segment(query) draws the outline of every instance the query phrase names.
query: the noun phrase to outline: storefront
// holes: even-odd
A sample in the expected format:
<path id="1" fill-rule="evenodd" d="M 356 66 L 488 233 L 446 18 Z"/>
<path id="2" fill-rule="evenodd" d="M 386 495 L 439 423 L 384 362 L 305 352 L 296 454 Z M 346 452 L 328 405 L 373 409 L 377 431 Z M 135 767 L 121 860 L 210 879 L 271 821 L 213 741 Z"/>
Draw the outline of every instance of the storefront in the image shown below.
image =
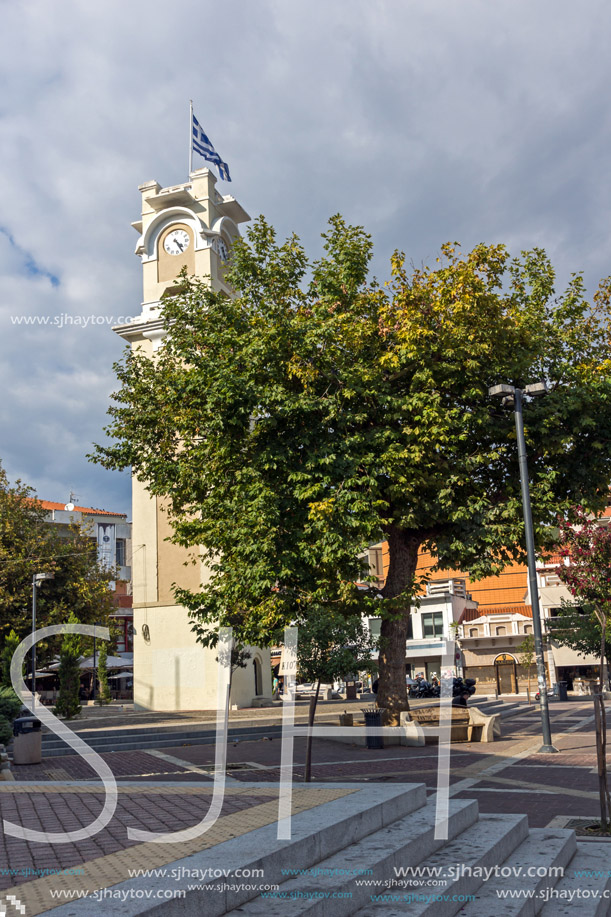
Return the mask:
<path id="1" fill-rule="evenodd" d="M 512 655 L 508 653 L 501 653 L 494 660 L 496 685 L 496 689 L 499 694 L 513 694 L 518 692 L 517 664 L 517 659 Z"/>

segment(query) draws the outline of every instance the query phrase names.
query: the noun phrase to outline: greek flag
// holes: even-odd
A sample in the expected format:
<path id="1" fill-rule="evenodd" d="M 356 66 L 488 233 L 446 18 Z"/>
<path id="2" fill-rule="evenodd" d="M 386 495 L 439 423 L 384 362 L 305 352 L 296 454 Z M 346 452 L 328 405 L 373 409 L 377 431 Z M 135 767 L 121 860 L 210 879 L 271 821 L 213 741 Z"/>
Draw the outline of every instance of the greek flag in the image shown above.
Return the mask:
<path id="1" fill-rule="evenodd" d="M 227 181 L 231 181 L 228 165 L 222 160 L 214 148 L 211 142 L 194 115 L 192 115 L 192 150 L 200 155 L 208 161 L 216 165 L 221 179 Z"/>

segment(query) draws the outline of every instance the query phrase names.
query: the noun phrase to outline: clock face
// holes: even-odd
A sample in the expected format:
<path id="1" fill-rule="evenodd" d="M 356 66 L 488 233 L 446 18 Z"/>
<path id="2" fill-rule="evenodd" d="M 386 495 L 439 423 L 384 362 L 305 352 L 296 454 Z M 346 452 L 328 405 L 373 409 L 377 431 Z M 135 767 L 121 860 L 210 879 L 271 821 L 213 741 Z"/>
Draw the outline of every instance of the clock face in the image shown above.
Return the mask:
<path id="1" fill-rule="evenodd" d="M 227 245 L 223 239 L 219 237 L 218 244 L 218 252 L 220 257 L 223 262 L 227 261 L 229 257 L 229 251 Z"/>
<path id="2" fill-rule="evenodd" d="M 189 248 L 190 242 L 189 234 L 185 230 L 177 229 L 168 234 L 164 241 L 164 249 L 171 255 L 178 255 L 184 252 Z"/>

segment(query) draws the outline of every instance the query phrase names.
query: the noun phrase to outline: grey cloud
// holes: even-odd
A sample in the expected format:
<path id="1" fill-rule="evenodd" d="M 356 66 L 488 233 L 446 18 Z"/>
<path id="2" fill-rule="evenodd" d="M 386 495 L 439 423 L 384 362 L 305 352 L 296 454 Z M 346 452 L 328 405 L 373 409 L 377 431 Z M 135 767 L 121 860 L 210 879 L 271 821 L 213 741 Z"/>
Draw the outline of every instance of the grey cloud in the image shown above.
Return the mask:
<path id="1" fill-rule="evenodd" d="M 61 499 L 73 487 L 84 502 L 129 509 L 129 479 L 86 463 L 92 440 L 100 440 L 113 379 L 111 364 L 122 353 L 122 342 L 105 326 L 36 327 L 11 324 L 11 315 L 125 315 L 139 312 L 141 278 L 131 221 L 139 217 L 138 184 L 153 177 L 165 185 L 187 180 L 188 98 L 193 97 L 197 116 L 230 167 L 234 183 L 220 187 L 234 194 L 251 214 L 265 213 L 283 236 L 295 230 L 315 255 L 328 216 L 338 211 L 372 231 L 376 245 L 375 273 L 383 278 L 392 249 L 401 248 L 413 262 L 432 261 L 445 240 L 507 242 L 514 251 L 537 244 L 546 247 L 563 276 L 583 267 L 590 289 L 610 270 L 608 153 L 610 128 L 606 102 L 611 68 L 607 46 L 611 9 L 601 0 L 580 8 L 566 0 L 483 0 L 414 2 L 347 0 L 225 0 L 176 0 L 172 3 L 108 0 L 102 2 L 33 0 L 3 5 L 0 68 L 3 104 L 0 110 L 0 272 L 0 382 L 2 388 L 0 456 L 11 475 L 27 478 L 46 499 Z"/>

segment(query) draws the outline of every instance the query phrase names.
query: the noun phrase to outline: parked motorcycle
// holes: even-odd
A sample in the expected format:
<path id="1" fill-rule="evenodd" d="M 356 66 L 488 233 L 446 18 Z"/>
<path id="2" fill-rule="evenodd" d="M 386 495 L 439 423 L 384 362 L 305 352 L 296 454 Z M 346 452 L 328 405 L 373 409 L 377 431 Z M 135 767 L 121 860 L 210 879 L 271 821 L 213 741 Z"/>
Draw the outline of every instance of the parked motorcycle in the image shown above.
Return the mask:
<path id="1" fill-rule="evenodd" d="M 554 688 L 548 689 L 546 693 L 548 698 L 553 698 L 558 696 L 558 692 L 555 686 Z M 540 702 L 540 691 L 537 691 L 535 695 L 535 700 Z"/>
<path id="2" fill-rule="evenodd" d="M 416 699 L 439 698 L 441 695 L 441 686 L 432 684 L 424 679 L 420 679 L 417 683 L 411 686 L 409 694 L 410 698 Z M 454 676 L 452 687 L 452 697 L 456 697 L 468 692 L 470 696 L 475 692 L 476 679 L 462 679 Z"/>

